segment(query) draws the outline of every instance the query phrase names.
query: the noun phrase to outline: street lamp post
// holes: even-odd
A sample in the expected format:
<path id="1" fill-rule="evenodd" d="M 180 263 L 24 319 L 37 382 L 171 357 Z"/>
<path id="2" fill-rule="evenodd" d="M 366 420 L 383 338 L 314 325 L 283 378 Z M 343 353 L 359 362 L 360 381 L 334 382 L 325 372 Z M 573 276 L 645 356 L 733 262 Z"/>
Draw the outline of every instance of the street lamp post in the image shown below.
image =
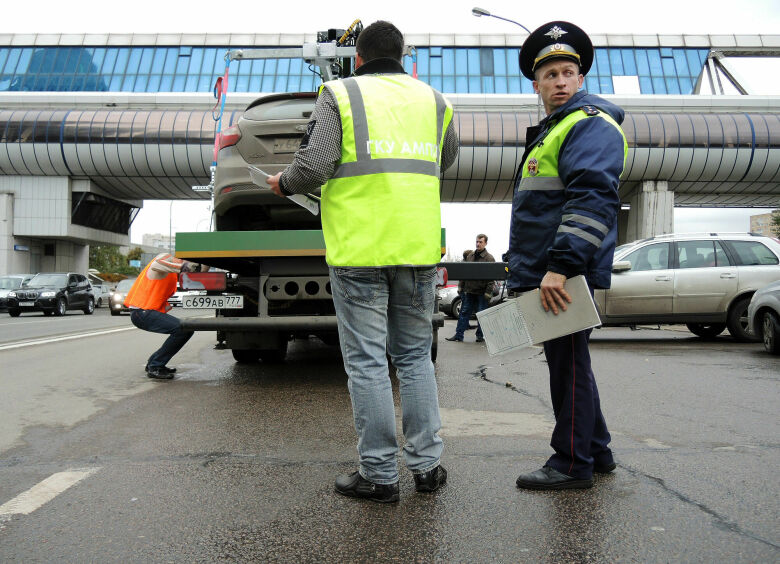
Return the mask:
<path id="1" fill-rule="evenodd" d="M 476 17 L 480 17 L 484 16 L 491 17 L 509 22 L 519 26 L 522 28 L 530 35 L 530 30 L 518 22 L 513 20 L 492 14 L 487 10 L 475 6 L 472 10 L 472 14 Z"/>

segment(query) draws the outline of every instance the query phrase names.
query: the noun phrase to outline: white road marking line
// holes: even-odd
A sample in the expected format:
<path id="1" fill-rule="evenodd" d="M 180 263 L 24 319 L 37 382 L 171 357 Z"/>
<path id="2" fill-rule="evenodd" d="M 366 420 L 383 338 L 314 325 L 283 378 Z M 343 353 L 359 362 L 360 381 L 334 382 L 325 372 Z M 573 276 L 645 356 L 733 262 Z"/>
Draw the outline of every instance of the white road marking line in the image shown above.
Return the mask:
<path id="1" fill-rule="evenodd" d="M 100 467 L 84 469 L 74 469 L 54 474 L 4 504 L 0 508 L 0 516 L 19 514 L 30 514 L 75 484 L 98 471 Z"/>
<path id="2" fill-rule="evenodd" d="M 136 329 L 136 326 L 94 332 L 90 333 L 84 333 L 36 340 L 0 345 L 0 351 L 26 347 L 29 346 L 45 344 L 69 340 L 85 337 L 97 336 Z"/>

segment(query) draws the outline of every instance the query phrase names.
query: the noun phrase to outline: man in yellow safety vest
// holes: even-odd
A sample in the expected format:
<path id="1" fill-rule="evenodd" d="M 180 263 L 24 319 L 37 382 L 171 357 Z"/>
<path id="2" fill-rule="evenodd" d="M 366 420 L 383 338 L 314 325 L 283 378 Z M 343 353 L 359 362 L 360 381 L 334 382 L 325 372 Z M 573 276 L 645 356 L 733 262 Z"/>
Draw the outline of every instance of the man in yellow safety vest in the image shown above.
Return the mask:
<path id="1" fill-rule="evenodd" d="M 359 471 L 337 477 L 335 488 L 339 494 L 382 502 L 396 502 L 399 498 L 394 404 L 386 354 L 390 356 L 400 382 L 406 464 L 413 474 L 417 492 L 433 492 L 446 483 L 447 472 L 439 463 L 443 447 L 434 368 L 430 356 L 437 262 L 441 259 L 440 175 L 457 157 L 458 139 L 452 123 L 452 106 L 437 90 L 405 74 L 402 62 L 404 39 L 400 31 L 389 22 L 379 21 L 367 27 L 357 39 L 354 77 L 324 83 L 306 132 L 293 161 L 285 171 L 266 180 L 278 196 L 310 192 L 322 186 L 322 223 L 340 339 L 358 437 Z"/>

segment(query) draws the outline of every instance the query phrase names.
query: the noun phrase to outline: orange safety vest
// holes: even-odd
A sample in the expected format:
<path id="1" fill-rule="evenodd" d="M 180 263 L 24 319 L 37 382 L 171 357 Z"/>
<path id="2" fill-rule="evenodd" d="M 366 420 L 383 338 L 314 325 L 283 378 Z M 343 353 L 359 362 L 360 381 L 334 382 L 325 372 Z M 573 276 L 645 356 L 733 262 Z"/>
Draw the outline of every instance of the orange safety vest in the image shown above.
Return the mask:
<path id="1" fill-rule="evenodd" d="M 154 261 L 151 261 L 144 269 L 138 277 L 125 298 L 124 303 L 125 307 L 130 307 L 148 310 L 156 310 L 166 314 L 167 299 L 176 292 L 178 277 L 176 273 L 171 273 L 162 279 L 149 279 L 146 275 L 148 270 Z"/>

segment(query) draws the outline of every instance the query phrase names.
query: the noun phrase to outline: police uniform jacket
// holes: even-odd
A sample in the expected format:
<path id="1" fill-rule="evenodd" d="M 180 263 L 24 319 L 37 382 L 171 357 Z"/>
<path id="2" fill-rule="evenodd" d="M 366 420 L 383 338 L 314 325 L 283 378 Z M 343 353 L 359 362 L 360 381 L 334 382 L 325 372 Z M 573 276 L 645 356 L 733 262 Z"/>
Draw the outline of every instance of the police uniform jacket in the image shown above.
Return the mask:
<path id="1" fill-rule="evenodd" d="M 527 132 L 526 147 L 521 167 L 528 166 L 528 155 L 569 113 L 585 110 L 589 117 L 578 121 L 572 126 L 561 145 L 558 155 L 558 174 L 564 189 L 546 190 L 519 190 L 523 168 L 517 172 L 512 208 L 509 249 L 504 257 L 508 264 L 509 272 L 507 287 L 514 290 L 538 287 L 546 272 L 551 271 L 570 277 L 584 274 L 592 288 L 610 288 L 611 268 L 617 237 L 617 216 L 620 205 L 618 194 L 619 177 L 623 170 L 625 154 L 625 141 L 620 131 L 605 119 L 598 117 L 597 112 L 607 112 L 619 125 L 625 115 L 621 108 L 597 96 L 579 91 L 566 103 Z"/>

